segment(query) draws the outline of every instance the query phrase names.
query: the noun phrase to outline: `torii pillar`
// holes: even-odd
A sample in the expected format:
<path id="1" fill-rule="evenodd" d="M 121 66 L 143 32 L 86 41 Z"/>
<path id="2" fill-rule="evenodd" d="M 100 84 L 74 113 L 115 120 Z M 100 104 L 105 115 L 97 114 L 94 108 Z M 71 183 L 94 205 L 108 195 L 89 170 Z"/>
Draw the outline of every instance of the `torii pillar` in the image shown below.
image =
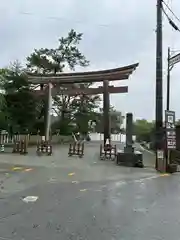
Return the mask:
<path id="1" fill-rule="evenodd" d="M 110 140 L 111 133 L 110 122 L 110 104 L 109 89 L 108 90 L 109 86 L 109 82 L 108 80 L 104 80 L 103 83 L 104 90 L 103 95 L 103 111 L 104 133 L 104 144 L 106 144 L 106 140 L 108 139 Z"/>

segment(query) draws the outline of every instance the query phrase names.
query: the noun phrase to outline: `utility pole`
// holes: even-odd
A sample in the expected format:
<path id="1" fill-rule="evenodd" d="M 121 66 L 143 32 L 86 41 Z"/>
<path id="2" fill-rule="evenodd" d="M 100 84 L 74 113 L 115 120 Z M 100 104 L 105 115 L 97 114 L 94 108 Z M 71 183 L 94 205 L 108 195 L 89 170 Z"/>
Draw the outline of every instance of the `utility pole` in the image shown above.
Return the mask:
<path id="1" fill-rule="evenodd" d="M 170 98 L 170 69 L 171 71 L 170 66 L 170 48 L 168 48 L 168 53 L 167 66 L 168 64 L 167 69 L 167 99 L 166 110 L 168 110 L 169 112 Z"/>
<path id="2" fill-rule="evenodd" d="M 162 63 L 162 0 L 157 0 L 157 20 L 156 39 L 156 106 L 155 117 L 156 115 L 155 122 L 156 134 L 156 138 L 155 143 L 156 141 L 156 168 L 158 171 L 160 167 L 161 169 L 161 166 L 159 166 L 159 160 L 161 157 L 161 161 L 164 162 L 163 143 L 163 139 L 164 135 L 163 130 L 163 88 L 162 90 L 163 85 L 162 68 L 163 68 Z"/>

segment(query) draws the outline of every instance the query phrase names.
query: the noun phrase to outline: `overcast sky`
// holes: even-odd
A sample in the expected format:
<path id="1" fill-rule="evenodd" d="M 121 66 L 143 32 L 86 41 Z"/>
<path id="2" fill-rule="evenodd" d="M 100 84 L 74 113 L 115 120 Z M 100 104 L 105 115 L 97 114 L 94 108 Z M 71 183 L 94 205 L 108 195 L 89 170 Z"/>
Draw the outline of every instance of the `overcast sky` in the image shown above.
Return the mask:
<path id="1" fill-rule="evenodd" d="M 1 1 L 0 10 L 0 67 L 7 66 L 9 62 L 17 59 L 24 62 L 26 57 L 32 52 L 34 48 L 47 47 L 56 47 L 58 38 L 65 36 L 72 27 L 77 31 L 84 33 L 83 39 L 80 46 L 81 50 L 90 61 L 90 66 L 88 69 L 94 70 L 118 67 L 138 62 L 140 64 L 138 68 L 128 81 L 121 81 L 115 85 L 122 85 L 129 84 L 129 94 L 121 94 L 111 95 L 111 104 L 123 112 L 132 112 L 136 118 L 141 118 L 154 119 L 155 111 L 155 39 L 156 17 L 156 0 L 62 0 L 8 0 Z M 163 21 L 164 37 L 164 86 L 166 85 L 166 69 L 167 47 L 170 46 L 175 50 L 180 50 L 180 33 L 173 31 L 165 17 Z M 177 118 L 180 118 L 180 74 L 178 70 L 180 66 L 179 62 L 172 71 L 171 98 L 171 109 L 176 111 Z M 180 0 L 166 0 L 178 16 L 180 17 Z M 166 99 L 164 87 L 164 104 Z M 176 23 L 180 26 L 180 22 L 176 21 Z"/>

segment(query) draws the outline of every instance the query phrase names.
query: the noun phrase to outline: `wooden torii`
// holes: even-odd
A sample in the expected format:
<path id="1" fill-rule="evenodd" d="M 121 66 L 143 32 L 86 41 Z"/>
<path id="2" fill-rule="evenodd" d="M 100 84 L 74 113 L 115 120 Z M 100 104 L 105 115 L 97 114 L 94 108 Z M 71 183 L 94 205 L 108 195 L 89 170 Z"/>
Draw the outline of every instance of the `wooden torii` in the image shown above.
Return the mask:
<path id="1" fill-rule="evenodd" d="M 50 100 L 52 96 L 59 94 L 65 94 L 73 96 L 73 95 L 84 94 L 90 95 L 99 94 L 103 94 L 103 104 L 104 126 L 104 143 L 106 143 L 106 139 L 110 139 L 110 114 L 109 116 L 110 103 L 109 94 L 116 93 L 124 93 L 128 92 L 128 86 L 118 86 L 120 87 L 109 86 L 109 81 L 114 81 L 125 80 L 129 79 L 129 77 L 135 70 L 139 64 L 138 63 L 130 65 L 124 67 L 112 69 L 97 71 L 82 72 L 68 73 L 60 73 L 55 75 L 53 74 L 47 74 L 27 73 L 28 82 L 34 85 L 40 85 L 41 87 L 39 91 L 36 91 L 36 94 L 41 95 L 45 94 L 48 88 L 48 93 L 49 105 L 50 107 Z M 80 88 L 74 88 L 72 84 L 79 83 L 79 84 L 86 83 L 94 83 L 97 82 L 103 82 L 103 87 L 82 89 Z M 46 140 L 49 140 L 50 120 L 50 113 L 47 121 L 46 134 Z M 63 91 L 59 88 L 63 86 L 63 85 L 70 86 L 67 90 Z"/>

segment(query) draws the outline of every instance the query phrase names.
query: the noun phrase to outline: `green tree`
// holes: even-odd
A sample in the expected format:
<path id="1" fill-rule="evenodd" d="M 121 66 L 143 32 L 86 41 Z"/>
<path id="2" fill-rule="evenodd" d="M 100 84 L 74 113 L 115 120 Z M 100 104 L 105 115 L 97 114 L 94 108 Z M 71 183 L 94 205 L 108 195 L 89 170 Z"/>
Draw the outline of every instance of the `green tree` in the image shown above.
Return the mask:
<path id="1" fill-rule="evenodd" d="M 110 121 L 111 133 L 118 133 L 122 132 L 122 126 L 124 119 L 124 117 L 121 112 L 116 110 L 112 105 L 110 108 L 109 114 L 110 112 Z M 103 113 L 103 109 L 100 109 L 100 111 L 97 115 L 97 120 L 96 131 L 102 133 L 104 132 L 104 123 L 103 125 L 104 120 Z"/>
<path id="2" fill-rule="evenodd" d="M 118 111 L 111 106 L 110 110 L 110 114 L 111 128 L 111 132 L 114 133 L 118 133 L 122 132 L 122 126 L 124 119 L 124 117 L 120 111 Z"/>
<path id="3" fill-rule="evenodd" d="M 65 69 L 75 70 L 75 67 L 78 65 L 84 67 L 89 66 L 89 61 L 85 57 L 80 51 L 78 47 L 79 44 L 82 39 L 83 34 L 75 31 L 71 30 L 66 37 L 60 38 L 58 44 L 57 48 L 42 48 L 38 50 L 36 48 L 34 51 L 27 59 L 27 68 L 31 71 L 38 73 L 40 72 L 44 74 L 51 73 L 55 75 L 61 72 L 65 71 Z M 82 97 L 78 96 L 68 96 L 62 93 L 63 91 L 73 87 L 68 85 L 64 86 L 59 86 L 59 92 L 54 98 L 53 104 L 53 108 L 56 113 L 59 117 L 59 127 L 61 134 L 65 134 L 68 130 L 72 126 L 74 122 L 79 126 L 81 126 L 86 122 L 86 126 L 90 115 L 90 111 L 93 111 L 96 106 L 97 101 L 99 101 L 99 97 L 95 96 L 87 96 L 83 101 L 86 106 L 86 116 L 85 113 L 80 117 L 77 113 L 80 109 L 80 105 L 82 105 L 82 101 L 78 100 Z M 85 88 L 91 85 L 81 84 L 81 88 Z M 79 84 L 74 84 L 78 87 L 79 87 Z M 58 126 L 57 122 L 56 124 L 57 128 Z M 94 107 L 91 106 L 94 104 Z M 87 119 L 85 122 L 84 119 Z"/>
<path id="4" fill-rule="evenodd" d="M 145 119 L 139 119 L 134 122 L 134 134 L 135 134 L 138 141 L 145 141 L 150 142 L 152 141 L 152 137 L 154 128 L 154 122 L 150 122 Z"/>
<path id="5" fill-rule="evenodd" d="M 89 122 L 95 119 L 96 117 L 96 111 L 100 103 L 100 98 L 98 95 L 92 96 L 88 96 L 83 94 L 76 98 L 75 98 L 72 105 L 73 105 L 74 109 L 74 114 L 75 122 L 77 127 L 77 131 L 83 133 L 84 135 L 87 134 L 88 131 L 91 130 L 90 127 Z"/>
<path id="6" fill-rule="evenodd" d="M 36 102 L 27 80 L 23 74 L 23 70 L 18 62 L 14 62 L 9 68 L 1 70 L 1 88 L 4 92 L 5 104 L 3 105 L 2 112 L 6 115 L 2 118 L 4 119 L 5 117 L 9 130 L 8 128 L 9 131 L 18 132 L 30 131 L 36 119 L 37 112 L 36 111 Z"/>
<path id="7" fill-rule="evenodd" d="M 63 98 L 64 102 L 62 104 L 61 100 L 63 99 L 58 96 L 55 97 L 54 100 L 56 103 L 54 109 L 55 107 L 55 111 L 59 117 L 59 127 L 61 130 L 61 134 L 62 134 L 69 130 L 69 134 L 73 131 L 77 131 L 85 134 L 90 130 L 89 127 L 89 121 L 94 119 L 96 114 L 96 112 L 95 112 L 98 107 L 100 103 L 100 97 L 97 95 L 93 96 L 89 96 L 84 94 L 78 94 L 80 95 L 72 96 L 64 96 Z M 89 87 L 91 85 L 89 84 L 82 84 L 81 88 L 85 89 Z"/>
<path id="8" fill-rule="evenodd" d="M 34 51 L 27 59 L 27 66 L 29 70 L 32 70 L 37 73 L 41 72 L 45 74 L 46 73 L 51 73 L 55 74 L 61 72 L 63 72 L 66 67 L 67 67 L 72 70 L 74 70 L 77 65 L 84 67 L 88 66 L 89 62 L 85 57 L 80 51 L 78 48 L 78 45 L 82 39 L 83 34 L 82 33 L 78 33 L 74 30 L 73 29 L 69 32 L 67 37 L 62 37 L 59 39 L 59 43 L 57 47 L 58 48 L 52 48 L 50 49 L 46 48 L 42 48 L 38 50 L 36 48 Z"/>

